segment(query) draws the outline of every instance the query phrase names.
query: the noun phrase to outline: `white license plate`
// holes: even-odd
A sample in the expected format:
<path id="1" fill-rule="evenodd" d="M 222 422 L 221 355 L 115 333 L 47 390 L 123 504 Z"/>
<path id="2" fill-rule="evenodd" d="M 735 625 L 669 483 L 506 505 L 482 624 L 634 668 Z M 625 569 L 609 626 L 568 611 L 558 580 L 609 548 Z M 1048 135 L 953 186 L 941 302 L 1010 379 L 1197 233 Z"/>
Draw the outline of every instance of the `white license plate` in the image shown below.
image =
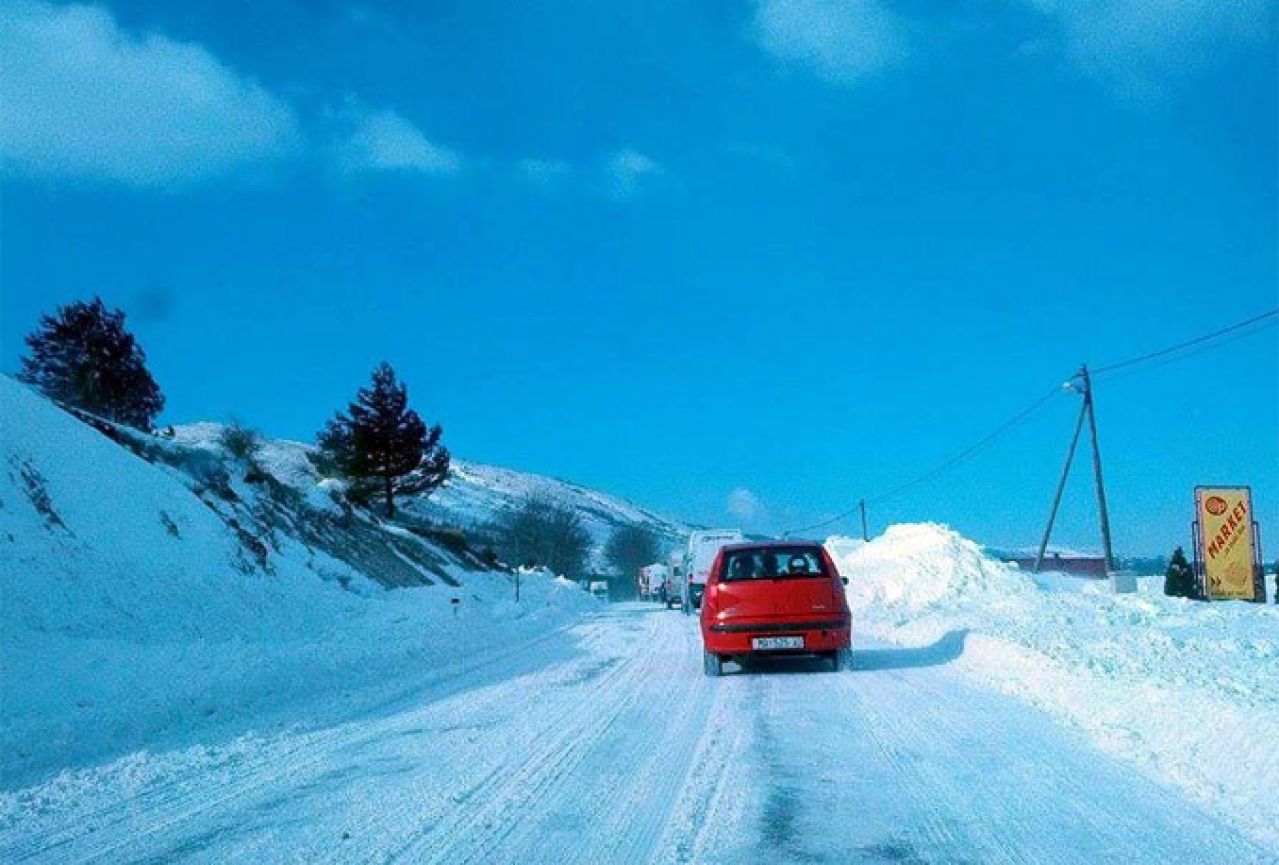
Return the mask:
<path id="1" fill-rule="evenodd" d="M 781 636 L 779 637 L 757 637 L 752 639 L 752 648 L 756 650 L 795 649 L 803 649 L 805 639 L 801 636 Z"/>

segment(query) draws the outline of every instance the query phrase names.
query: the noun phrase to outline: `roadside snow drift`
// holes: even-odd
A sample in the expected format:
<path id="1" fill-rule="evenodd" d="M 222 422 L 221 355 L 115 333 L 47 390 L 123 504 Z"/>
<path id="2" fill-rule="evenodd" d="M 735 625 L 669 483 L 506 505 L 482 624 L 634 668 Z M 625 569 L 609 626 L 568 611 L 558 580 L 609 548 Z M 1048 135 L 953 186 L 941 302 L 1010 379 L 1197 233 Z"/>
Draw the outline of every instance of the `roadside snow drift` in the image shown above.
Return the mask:
<path id="1" fill-rule="evenodd" d="M 1279 843 L 1279 608 L 1232 602 L 1210 604 L 1162 596 L 1162 577 L 1141 578 L 1137 594 L 1112 595 L 1106 583 L 1056 575 L 1033 575 L 986 557 L 979 546 L 941 525 L 896 525 L 871 542 L 833 536 L 825 544 L 850 582 L 848 592 L 856 632 L 912 646 L 935 646 L 957 670 L 1041 708 L 1089 734 L 1106 751 L 1135 763 L 1152 777 L 1177 788 L 1270 847 Z"/>
<path id="2" fill-rule="evenodd" d="M 355 703 L 381 700 L 477 650 L 557 626 L 597 602 L 575 586 L 540 574 L 525 578 L 522 605 L 513 605 L 509 579 L 413 534 L 341 510 L 322 492 L 287 485 L 299 454 L 266 449 L 255 471 L 281 473 L 249 484 L 212 454 L 202 463 L 197 445 L 211 438 L 192 433 L 192 441 L 143 439 L 163 457 L 149 462 L 6 377 L 0 379 L 0 790 L 145 747 L 179 747 L 207 735 L 235 734 L 273 724 L 339 717 Z M 390 592 L 383 586 L 416 583 L 426 587 Z"/>

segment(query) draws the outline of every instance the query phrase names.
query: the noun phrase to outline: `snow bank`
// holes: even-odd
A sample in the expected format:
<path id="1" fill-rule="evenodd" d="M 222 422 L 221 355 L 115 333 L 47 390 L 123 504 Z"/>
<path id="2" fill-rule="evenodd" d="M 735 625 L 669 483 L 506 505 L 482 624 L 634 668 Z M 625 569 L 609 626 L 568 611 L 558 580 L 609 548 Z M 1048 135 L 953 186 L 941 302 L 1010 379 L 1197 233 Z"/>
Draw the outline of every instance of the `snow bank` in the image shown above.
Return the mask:
<path id="1" fill-rule="evenodd" d="M 1239 603 L 1207 604 L 1162 596 L 1162 577 L 1140 578 L 1138 594 L 1112 595 L 1105 583 L 1054 575 L 1032 575 L 984 556 L 980 547 L 942 525 L 895 525 L 870 543 L 834 536 L 825 544 L 850 582 L 848 593 L 856 631 L 909 646 L 958 645 L 963 649 L 950 663 L 961 672 L 1037 706 L 1087 733 L 1102 749 L 1136 765 L 1153 778 L 1176 787 L 1269 846 L 1279 847 L 1279 650 L 1279 608 Z"/>
<path id="2" fill-rule="evenodd" d="M 863 605 L 896 608 L 915 613 L 935 605 L 964 598 L 995 599 L 1002 595 L 1019 594 L 1026 589 L 1024 581 L 1005 566 L 986 557 L 978 545 L 937 524 L 905 524 L 890 527 L 881 537 L 870 543 L 845 537 L 833 537 L 826 542 L 827 548 L 841 567 L 855 568 L 858 578 L 848 589 Z"/>
<path id="3" fill-rule="evenodd" d="M 520 605 L 505 574 L 466 570 L 410 534 L 393 537 L 392 551 L 419 546 L 457 584 L 388 591 L 356 569 L 282 529 L 262 547 L 268 566 L 256 560 L 233 519 L 255 505 L 252 486 L 234 480 L 238 512 L 221 500 L 201 499 L 187 474 L 140 458 L 11 380 L 0 376 L 0 788 L 10 789 L 70 767 L 83 766 L 137 750 L 178 747 L 296 721 L 316 723 L 414 686 L 449 665 L 558 627 L 598 603 L 582 590 L 544 575 L 525 576 Z M 199 425 L 148 446 L 203 451 L 221 460 L 217 425 Z M 272 470 L 304 472 L 308 484 L 314 478 L 298 446 L 285 444 L 259 454 Z"/>

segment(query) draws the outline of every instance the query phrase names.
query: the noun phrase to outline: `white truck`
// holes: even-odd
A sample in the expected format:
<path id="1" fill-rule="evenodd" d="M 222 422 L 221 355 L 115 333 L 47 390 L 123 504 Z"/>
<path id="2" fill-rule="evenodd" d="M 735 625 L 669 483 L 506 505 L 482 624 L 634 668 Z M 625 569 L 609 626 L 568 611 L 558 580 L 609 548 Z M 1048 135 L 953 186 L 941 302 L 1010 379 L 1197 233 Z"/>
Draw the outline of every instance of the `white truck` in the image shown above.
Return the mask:
<path id="1" fill-rule="evenodd" d="M 684 580 L 684 561 L 687 549 L 678 547 L 670 552 L 666 577 L 658 598 L 663 602 L 668 609 L 682 603 Z"/>
<path id="2" fill-rule="evenodd" d="M 640 596 L 645 599 L 654 600 L 660 599 L 663 595 L 669 574 L 669 567 L 665 564 L 655 563 L 639 568 L 638 587 Z"/>
<path id="3" fill-rule="evenodd" d="M 709 571 L 719 550 L 726 545 L 743 542 L 745 538 L 740 530 L 732 529 L 718 529 L 714 530 L 696 531 L 691 533 L 684 554 L 683 569 L 683 585 L 679 599 L 685 613 L 700 608 L 702 596 Z"/>

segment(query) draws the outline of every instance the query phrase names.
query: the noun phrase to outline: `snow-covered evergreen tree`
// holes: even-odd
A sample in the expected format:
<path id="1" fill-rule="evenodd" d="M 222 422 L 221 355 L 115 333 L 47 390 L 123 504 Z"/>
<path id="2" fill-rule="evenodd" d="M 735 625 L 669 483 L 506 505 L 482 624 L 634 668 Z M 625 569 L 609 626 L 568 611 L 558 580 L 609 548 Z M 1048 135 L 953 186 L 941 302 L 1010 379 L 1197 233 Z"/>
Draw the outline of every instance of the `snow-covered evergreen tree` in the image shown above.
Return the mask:
<path id="1" fill-rule="evenodd" d="M 159 387 L 147 368 L 145 352 L 125 326 L 125 315 L 121 310 L 108 310 L 99 297 L 87 302 L 75 302 L 58 308 L 54 314 L 43 316 L 37 329 L 25 338 L 30 354 L 24 358 L 17 378 L 32 385 L 53 399 L 121 424 L 147 431 L 165 403 Z"/>
<path id="2" fill-rule="evenodd" d="M 384 362 L 373 371 L 371 387 L 361 388 L 346 412 L 338 412 L 318 436 L 319 446 L 340 472 L 358 484 L 376 484 L 384 499 L 387 516 L 394 516 L 394 496 L 398 493 L 430 492 L 442 484 L 449 474 L 450 454 L 441 443 L 442 429 L 437 425 L 428 428 L 419 415 L 408 406 L 407 387 L 399 382 L 392 367 Z"/>

